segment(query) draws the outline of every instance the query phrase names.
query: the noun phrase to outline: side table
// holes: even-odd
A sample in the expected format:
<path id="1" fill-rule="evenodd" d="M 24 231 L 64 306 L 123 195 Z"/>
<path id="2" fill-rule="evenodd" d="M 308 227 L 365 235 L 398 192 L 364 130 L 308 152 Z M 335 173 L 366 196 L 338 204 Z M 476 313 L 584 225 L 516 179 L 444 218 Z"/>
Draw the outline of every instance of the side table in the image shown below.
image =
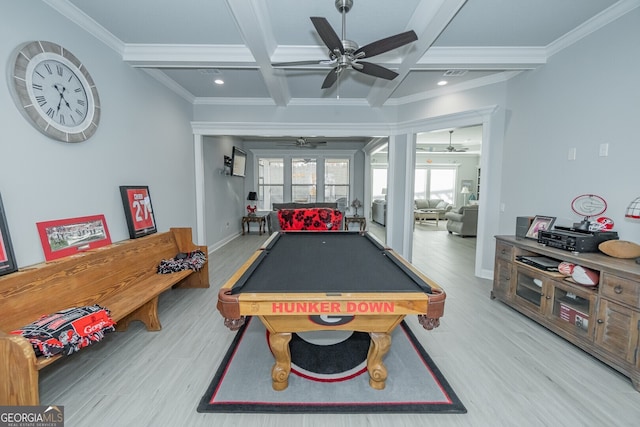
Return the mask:
<path id="1" fill-rule="evenodd" d="M 349 224 L 352 223 L 358 223 L 360 231 L 364 231 L 366 228 L 366 219 L 365 217 L 357 216 L 345 216 L 344 221 L 344 230 L 348 230 L 349 228 Z"/>
<path id="2" fill-rule="evenodd" d="M 259 229 L 259 235 L 263 235 L 262 234 L 265 230 L 267 222 L 266 218 L 268 213 L 259 212 L 254 215 L 246 215 L 242 217 L 241 226 L 242 224 L 242 235 L 246 234 L 245 233 L 245 223 L 246 225 L 246 232 L 249 233 L 250 231 L 250 224 L 253 222 L 258 223 Z"/>

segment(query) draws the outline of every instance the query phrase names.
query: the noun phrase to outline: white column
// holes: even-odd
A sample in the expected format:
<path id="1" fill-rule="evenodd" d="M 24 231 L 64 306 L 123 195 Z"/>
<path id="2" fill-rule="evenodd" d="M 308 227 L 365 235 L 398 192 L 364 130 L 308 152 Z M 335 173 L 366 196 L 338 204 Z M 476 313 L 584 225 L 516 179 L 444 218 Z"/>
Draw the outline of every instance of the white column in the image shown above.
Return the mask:
<path id="1" fill-rule="evenodd" d="M 195 179 L 196 225 L 196 244 L 201 245 L 206 245 L 205 205 L 204 170 L 203 136 L 198 134 L 194 134 L 194 169 Z"/>
<path id="2" fill-rule="evenodd" d="M 411 133 L 389 137 L 389 159 L 387 201 L 387 245 L 411 262 L 412 256 L 414 185 L 415 145 L 415 138 Z"/>

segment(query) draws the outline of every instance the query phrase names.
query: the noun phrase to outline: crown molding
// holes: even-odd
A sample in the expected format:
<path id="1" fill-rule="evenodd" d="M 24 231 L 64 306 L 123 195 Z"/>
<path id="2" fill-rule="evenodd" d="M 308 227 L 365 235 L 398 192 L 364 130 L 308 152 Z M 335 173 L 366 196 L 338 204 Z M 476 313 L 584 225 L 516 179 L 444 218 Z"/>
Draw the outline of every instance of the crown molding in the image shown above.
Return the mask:
<path id="1" fill-rule="evenodd" d="M 418 102 L 442 96 L 477 88 L 503 82 L 508 80 L 522 73 L 524 70 L 518 71 L 508 71 L 478 78 L 457 84 L 443 87 L 428 91 L 422 92 L 399 98 L 391 98 L 383 105 L 388 106 L 399 106 Z"/>
<path id="2" fill-rule="evenodd" d="M 324 137 L 365 136 L 372 136 L 380 135 L 384 136 L 392 134 L 395 127 L 393 124 L 377 123 L 300 123 L 278 122 L 215 122 L 193 121 L 191 125 L 194 134 L 199 135 L 228 135 L 235 136 L 250 135 L 273 136 L 281 136 L 286 127 L 287 133 L 295 135 L 305 135 L 320 134 Z"/>
<path id="3" fill-rule="evenodd" d="M 43 0 L 43 2 L 96 38 L 120 55 L 123 55 L 125 44 L 111 33 L 67 0 Z"/>
<path id="4" fill-rule="evenodd" d="M 640 0 L 622 0 L 617 2 L 599 14 L 593 17 L 546 46 L 546 54 L 548 58 L 554 55 L 577 42 L 583 38 L 598 30 L 640 6 Z"/>
<path id="5" fill-rule="evenodd" d="M 547 52 L 545 47 L 520 47 L 498 46 L 496 47 L 431 47 L 420 60 L 416 63 L 416 67 L 428 69 L 433 67 L 440 70 L 447 67 L 454 68 L 466 68 L 476 70 L 489 69 L 495 66 L 518 69 L 530 69 L 546 63 L 547 59 Z"/>
<path id="6" fill-rule="evenodd" d="M 156 69 L 146 69 L 146 68 L 142 70 L 151 76 L 162 84 L 169 89 L 174 92 L 189 103 L 194 104 L 196 98 L 192 94 L 161 71 Z"/>
<path id="7" fill-rule="evenodd" d="M 134 67 L 174 67 L 195 68 L 216 67 L 214 68 L 237 67 L 257 68 L 255 60 L 250 50 L 244 45 L 203 45 L 181 44 L 125 44 L 122 54 L 123 60 Z"/>

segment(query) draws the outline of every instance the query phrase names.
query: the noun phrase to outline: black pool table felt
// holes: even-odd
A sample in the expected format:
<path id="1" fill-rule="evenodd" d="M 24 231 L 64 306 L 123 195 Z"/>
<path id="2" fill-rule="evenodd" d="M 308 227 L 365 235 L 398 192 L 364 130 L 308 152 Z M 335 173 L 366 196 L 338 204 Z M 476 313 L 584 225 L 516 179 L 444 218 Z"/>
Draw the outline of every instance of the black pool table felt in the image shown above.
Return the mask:
<path id="1" fill-rule="evenodd" d="M 248 292 L 263 293 L 322 293 L 375 292 L 423 292 L 430 293 L 431 288 L 412 271 L 393 257 L 389 251 L 367 235 L 357 232 L 287 232 L 280 234 L 266 247 L 258 258 L 233 287 L 232 294 Z"/>

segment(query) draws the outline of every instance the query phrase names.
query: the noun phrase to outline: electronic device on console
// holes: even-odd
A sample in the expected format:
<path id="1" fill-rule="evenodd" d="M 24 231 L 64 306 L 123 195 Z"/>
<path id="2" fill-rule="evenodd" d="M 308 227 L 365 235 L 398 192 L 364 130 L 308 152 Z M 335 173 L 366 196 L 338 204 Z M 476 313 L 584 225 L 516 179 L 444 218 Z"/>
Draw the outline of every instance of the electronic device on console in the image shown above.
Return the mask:
<path id="1" fill-rule="evenodd" d="M 618 233 L 614 231 L 591 231 L 565 227 L 556 226 L 551 230 L 541 230 L 538 234 L 538 243 L 544 245 L 551 247 L 573 252 L 598 252 L 598 245 L 605 241 L 618 239 Z"/>

